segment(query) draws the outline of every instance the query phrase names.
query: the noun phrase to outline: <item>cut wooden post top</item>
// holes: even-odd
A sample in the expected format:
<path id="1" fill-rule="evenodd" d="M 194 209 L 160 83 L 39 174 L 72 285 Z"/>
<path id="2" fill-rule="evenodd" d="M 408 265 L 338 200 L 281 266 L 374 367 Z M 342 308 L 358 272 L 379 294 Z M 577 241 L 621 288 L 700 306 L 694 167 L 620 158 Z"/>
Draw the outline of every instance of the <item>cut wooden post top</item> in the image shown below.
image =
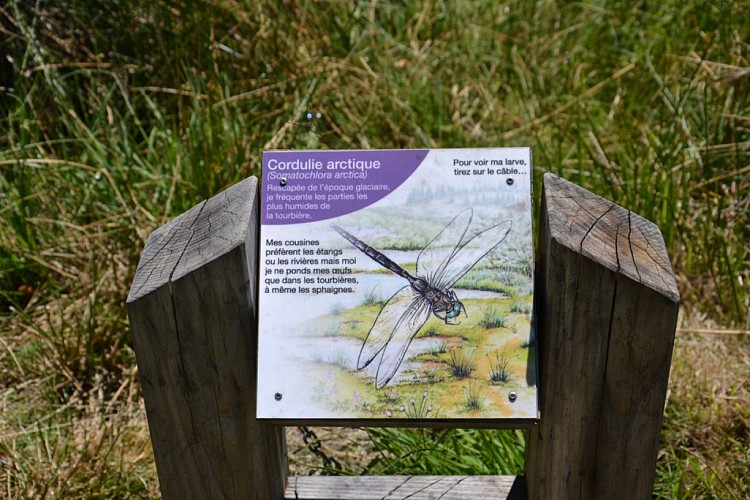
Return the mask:
<path id="1" fill-rule="evenodd" d="M 663 238 L 658 227 L 646 219 L 551 173 L 545 173 L 544 178 L 544 193 L 550 238 L 561 245 L 581 254 L 590 259 L 657 292 L 675 303 L 679 302 L 680 298 Z"/>
<path id="2" fill-rule="evenodd" d="M 257 195 L 257 178 L 249 177 L 208 200 L 204 200 L 189 210 L 153 231 L 150 235 L 143 250 L 127 300 L 130 303 L 166 284 L 174 281 L 188 274 L 216 257 L 224 254 L 243 243 L 246 237 L 254 200 Z"/>

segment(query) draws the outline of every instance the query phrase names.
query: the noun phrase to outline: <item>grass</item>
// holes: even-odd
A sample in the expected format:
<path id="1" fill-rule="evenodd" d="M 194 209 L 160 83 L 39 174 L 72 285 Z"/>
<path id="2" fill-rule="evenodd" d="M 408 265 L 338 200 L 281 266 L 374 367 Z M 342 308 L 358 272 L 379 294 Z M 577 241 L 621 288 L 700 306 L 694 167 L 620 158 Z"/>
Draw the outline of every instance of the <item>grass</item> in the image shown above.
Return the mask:
<path id="1" fill-rule="evenodd" d="M 678 337 L 675 348 L 670 398 L 665 411 L 665 422 L 658 465 L 656 491 L 665 498 L 742 498 L 747 490 L 746 478 L 741 474 L 750 457 L 750 449 L 748 445 L 747 426 L 750 421 L 750 411 L 746 403 L 750 394 L 746 376 L 750 373 L 750 357 L 743 338 L 718 339 L 707 346 L 705 339 L 699 336 L 685 334 Z"/>
<path id="2" fill-rule="evenodd" d="M 503 315 L 496 307 L 490 306 L 482 308 L 482 316 L 478 323 L 483 329 L 488 329 L 505 327 L 508 323 L 507 316 Z"/>
<path id="3" fill-rule="evenodd" d="M 439 331 L 437 327 L 433 325 L 429 325 L 424 331 L 424 336 L 427 337 L 438 335 Z"/>
<path id="4" fill-rule="evenodd" d="M 98 3 L 74 0 L 67 2 L 4 2 L 0 8 L 4 56 L 0 79 L 0 295 L 0 495 L 11 497 L 155 497 L 158 489 L 124 302 L 145 239 L 152 229 L 258 169 L 261 150 L 273 148 L 324 148 L 532 146 L 537 177 L 546 171 L 557 173 L 657 223 L 664 235 L 684 302 L 682 328 L 750 330 L 749 197 L 750 81 L 748 70 L 750 7 L 741 2 L 558 2 L 528 0 L 324 3 L 143 1 Z M 668 498 L 740 498 L 750 495 L 749 422 L 747 336 L 678 334 L 654 493 Z M 516 431 L 437 431 L 374 429 L 357 445 L 373 458 L 364 469 L 355 459 L 348 471 L 380 473 L 516 473 L 522 469 L 523 437 Z"/>
<path id="5" fill-rule="evenodd" d="M 528 303 L 514 302 L 510 308 L 510 312 L 513 313 L 525 314 L 526 315 L 531 314 L 532 310 L 532 305 Z"/>
<path id="6" fill-rule="evenodd" d="M 481 393 L 482 386 L 471 383 L 469 385 L 463 387 L 464 393 L 464 405 L 467 411 L 480 411 L 484 408 L 483 399 Z"/>
<path id="7" fill-rule="evenodd" d="M 523 469 L 524 434 L 520 431 L 512 431 L 464 429 L 444 430 L 412 429 L 383 429 L 367 429 L 368 436 L 374 448 L 368 463 L 355 469 L 358 474 L 419 474 L 442 475 L 489 474 L 521 474 Z"/>
<path id="8" fill-rule="evenodd" d="M 429 354 L 436 357 L 447 352 L 448 352 L 448 347 L 447 343 L 443 340 L 432 343 L 429 349 Z"/>
<path id="9" fill-rule="evenodd" d="M 362 305 L 366 306 L 373 305 L 379 303 L 383 300 L 377 292 L 375 286 L 373 288 L 367 291 L 364 296 L 362 303 Z"/>
<path id="10" fill-rule="evenodd" d="M 339 350 L 328 353 L 326 361 L 329 364 L 337 367 L 343 370 L 347 370 L 351 368 L 351 361 L 344 351 Z"/>
<path id="11" fill-rule="evenodd" d="M 426 384 L 436 384 L 441 382 L 445 379 L 441 374 L 439 368 L 432 368 L 424 371 L 423 379 Z"/>
<path id="12" fill-rule="evenodd" d="M 489 353 L 485 354 L 488 359 L 490 367 L 490 381 L 494 383 L 510 383 L 513 379 L 513 371 L 508 368 L 509 361 L 505 356 L 501 356 L 496 352 L 494 352 L 494 359 Z"/>
<path id="13" fill-rule="evenodd" d="M 451 375 L 458 379 L 469 378 L 476 368 L 476 364 L 472 358 L 474 351 L 473 349 L 452 349 L 449 354 L 448 368 Z"/>

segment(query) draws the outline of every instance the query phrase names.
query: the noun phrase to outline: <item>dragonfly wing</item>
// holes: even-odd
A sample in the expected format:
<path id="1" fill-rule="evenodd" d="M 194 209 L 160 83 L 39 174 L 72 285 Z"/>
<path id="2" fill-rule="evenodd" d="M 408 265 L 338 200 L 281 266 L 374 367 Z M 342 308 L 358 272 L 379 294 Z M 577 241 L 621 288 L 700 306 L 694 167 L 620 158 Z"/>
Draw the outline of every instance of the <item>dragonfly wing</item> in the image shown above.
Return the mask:
<path id="1" fill-rule="evenodd" d="M 395 293 L 386 303 L 380 311 L 361 348 L 356 367 L 361 370 L 369 365 L 391 340 L 397 331 L 409 324 L 414 313 L 426 304 L 429 310 L 429 302 L 418 294 L 409 286 L 405 286 Z M 421 323 L 417 328 L 421 327 Z"/>
<path id="2" fill-rule="evenodd" d="M 428 301 L 420 298 L 420 300 L 414 301 L 398 322 L 394 329 L 391 337 L 382 350 L 376 376 L 376 388 L 380 389 L 386 385 L 396 373 L 405 356 L 407 349 L 418 332 L 430 316 L 431 307 Z"/>
<path id="3" fill-rule="evenodd" d="M 432 239 L 420 253 L 417 259 L 416 268 L 416 275 L 424 279 L 429 283 L 433 283 L 436 278 L 444 273 L 446 267 L 459 246 L 472 220 L 473 211 L 470 207 L 461 212 Z"/>
<path id="4" fill-rule="evenodd" d="M 511 221 L 505 221 L 482 231 L 474 236 L 452 255 L 449 262 L 439 270 L 438 274 L 433 277 L 432 285 L 443 290 L 451 287 L 470 270 L 485 256 L 502 242 L 510 231 L 512 225 Z"/>

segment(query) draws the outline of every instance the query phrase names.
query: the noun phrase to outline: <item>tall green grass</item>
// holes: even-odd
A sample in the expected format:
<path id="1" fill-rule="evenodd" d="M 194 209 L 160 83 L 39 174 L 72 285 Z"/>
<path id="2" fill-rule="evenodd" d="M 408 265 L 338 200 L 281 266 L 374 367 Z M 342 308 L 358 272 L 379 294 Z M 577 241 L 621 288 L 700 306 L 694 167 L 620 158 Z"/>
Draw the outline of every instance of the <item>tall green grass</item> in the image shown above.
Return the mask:
<path id="1" fill-rule="evenodd" d="M 155 496 L 156 483 L 124 303 L 143 242 L 153 228 L 242 178 L 258 173 L 261 150 L 272 148 L 324 148 L 532 146 L 537 186 L 541 172 L 553 171 L 656 222 L 664 233 L 685 305 L 687 326 L 750 328 L 748 281 L 750 125 L 750 7 L 738 2 L 555 2 L 550 0 L 385 2 L 259 2 L 163 0 L 38 2 L 1 3 L 0 140 L 0 461 L 1 496 Z M 701 399 L 704 388 L 685 387 L 692 371 L 676 369 L 666 417 L 656 494 L 667 496 L 747 496 L 748 485 L 730 478 L 747 476 L 748 423 L 749 389 L 727 381 L 748 378 L 747 339 L 704 341 L 704 350 L 726 349 L 726 363 L 704 365 L 700 350 L 681 349 L 679 337 L 675 366 L 712 367 L 710 379 L 726 389 Z M 417 457 L 434 473 L 517 471 L 523 445 L 513 432 L 372 430 L 370 445 L 381 452 L 371 472 L 428 472 Z M 696 405 L 718 406 L 733 418 L 711 422 L 717 414 L 689 411 Z"/>
<path id="2" fill-rule="evenodd" d="M 411 429 L 369 429 L 368 433 L 373 443 L 376 453 L 362 472 L 370 474 L 401 474 L 456 475 L 477 474 L 490 475 L 517 475 L 523 473 L 523 464 L 524 434 L 520 431 L 514 431 L 463 429 L 447 430 Z"/>

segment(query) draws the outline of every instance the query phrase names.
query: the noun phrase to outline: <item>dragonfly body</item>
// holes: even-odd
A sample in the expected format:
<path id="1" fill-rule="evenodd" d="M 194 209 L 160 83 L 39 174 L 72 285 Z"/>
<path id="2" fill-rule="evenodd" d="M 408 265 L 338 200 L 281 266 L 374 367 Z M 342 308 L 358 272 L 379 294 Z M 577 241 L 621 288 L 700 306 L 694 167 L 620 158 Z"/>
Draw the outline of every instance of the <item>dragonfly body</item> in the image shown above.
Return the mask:
<path id="1" fill-rule="evenodd" d="M 351 243 L 358 249 L 379 264 L 400 276 L 408 280 L 410 285 L 414 292 L 424 297 L 430 304 L 431 311 L 434 315 L 447 323 L 459 315 L 461 311 L 466 309 L 451 289 L 439 289 L 431 285 L 424 279 L 412 275 L 385 255 L 362 241 L 339 226 L 332 224 L 332 228 Z"/>
<path id="2" fill-rule="evenodd" d="M 473 216 L 473 210 L 469 208 L 461 212 L 430 241 L 417 257 L 415 274 L 413 275 L 382 253 L 337 225 L 330 225 L 334 230 L 359 250 L 382 266 L 407 280 L 408 284 L 392 295 L 381 309 L 362 346 L 356 366 L 361 370 L 378 358 L 375 387 L 381 388 L 390 382 L 404 358 L 408 348 L 414 338 L 432 313 L 447 324 L 458 324 L 454 320 L 466 309 L 452 289 L 456 282 L 469 271 L 485 256 L 504 240 L 511 228 L 511 222 L 507 221 L 490 227 L 464 240 Z"/>

